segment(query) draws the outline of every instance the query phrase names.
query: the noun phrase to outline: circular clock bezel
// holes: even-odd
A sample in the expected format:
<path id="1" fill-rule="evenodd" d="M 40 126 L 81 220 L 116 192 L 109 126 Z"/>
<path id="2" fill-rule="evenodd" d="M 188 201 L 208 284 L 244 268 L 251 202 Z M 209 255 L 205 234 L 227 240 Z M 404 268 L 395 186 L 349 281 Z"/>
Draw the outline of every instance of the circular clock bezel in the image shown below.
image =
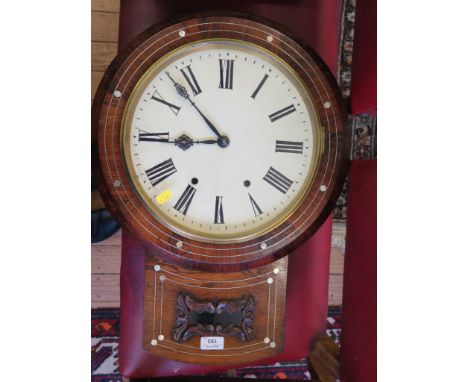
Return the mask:
<path id="1" fill-rule="evenodd" d="M 96 154 L 94 168 L 103 198 L 109 210 L 127 230 L 131 232 L 150 252 L 156 253 L 166 260 L 199 269 L 214 271 L 224 271 L 244 269 L 265 264 L 284 256 L 303 242 L 317 230 L 330 213 L 341 189 L 347 169 L 349 141 L 345 132 L 346 113 L 334 78 L 318 56 L 300 40 L 273 23 L 253 16 L 217 14 L 213 15 L 192 15 L 183 17 L 174 22 L 156 25 L 143 33 L 123 52 L 116 57 L 104 75 L 94 100 L 92 121 L 94 133 Z M 244 241 L 234 242 L 209 242 L 186 237 L 154 217 L 144 204 L 133 186 L 128 174 L 122 150 L 121 134 L 124 114 L 130 97 L 140 80 L 157 61 L 183 46 L 209 39 L 241 40 L 260 47 L 283 60 L 298 76 L 312 101 L 323 132 L 323 144 L 315 174 L 308 188 L 296 207 L 281 223 L 269 231 Z"/>
<path id="2" fill-rule="evenodd" d="M 315 127 L 312 132 L 313 140 L 313 156 L 311 160 L 311 165 L 307 174 L 305 183 L 302 189 L 295 197 L 290 206 L 269 224 L 260 225 L 259 229 L 252 228 L 240 235 L 235 233 L 225 234 L 220 234 L 210 237 L 206 234 L 197 233 L 187 228 L 168 216 L 160 217 L 155 209 L 150 206 L 151 200 L 139 183 L 135 181 L 131 184 L 151 214 L 163 224 L 184 237 L 210 243 L 241 243 L 252 239 L 270 231 L 275 227 L 279 225 L 291 215 L 303 199 L 314 176 L 319 157 L 322 150 L 321 142 L 323 132 L 318 120 L 315 108 L 301 80 L 288 65 L 275 55 L 253 44 L 239 40 L 229 39 L 206 39 L 184 45 L 155 62 L 142 77 L 128 99 L 126 108 L 123 115 L 121 133 L 122 152 L 124 157 L 124 163 L 129 177 L 135 180 L 137 176 L 135 170 L 131 164 L 130 136 L 131 122 L 138 102 L 146 87 L 152 80 L 159 69 L 178 59 L 179 55 L 189 48 L 191 54 L 198 49 L 203 50 L 195 45 L 213 44 L 215 48 L 226 48 L 226 45 L 235 44 L 241 45 L 235 47 L 237 51 L 243 51 L 256 50 L 265 55 L 263 59 L 271 62 L 272 66 L 283 66 L 286 72 L 281 73 L 296 86 L 299 93 L 303 98 L 311 118 L 314 120 Z M 276 59 L 280 64 L 273 63 Z"/>

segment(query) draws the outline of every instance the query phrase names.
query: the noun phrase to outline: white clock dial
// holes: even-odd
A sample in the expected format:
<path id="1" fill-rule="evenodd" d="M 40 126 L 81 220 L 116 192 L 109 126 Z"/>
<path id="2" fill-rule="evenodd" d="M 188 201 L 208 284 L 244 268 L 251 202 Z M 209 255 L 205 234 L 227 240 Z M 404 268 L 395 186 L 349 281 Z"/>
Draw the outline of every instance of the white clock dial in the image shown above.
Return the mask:
<path id="1" fill-rule="evenodd" d="M 243 42 L 216 40 L 189 45 L 162 59 L 149 70 L 130 99 L 124 121 L 124 156 L 133 184 L 147 207 L 158 219 L 183 235 L 205 241 L 238 241 L 251 238 L 272 229 L 294 210 L 312 179 L 317 156 L 317 117 L 311 101 L 300 81 L 286 64 L 262 49 Z"/>

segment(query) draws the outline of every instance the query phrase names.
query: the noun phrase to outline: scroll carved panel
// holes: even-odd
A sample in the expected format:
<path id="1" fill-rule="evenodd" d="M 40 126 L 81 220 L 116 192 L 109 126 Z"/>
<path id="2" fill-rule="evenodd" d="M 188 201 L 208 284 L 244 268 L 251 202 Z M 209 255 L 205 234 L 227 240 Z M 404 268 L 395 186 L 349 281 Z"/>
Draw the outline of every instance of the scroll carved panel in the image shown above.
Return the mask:
<path id="1" fill-rule="evenodd" d="M 216 335 L 221 336 L 234 336 L 243 342 L 252 339 L 253 331 L 253 316 L 255 309 L 255 303 L 254 298 L 250 295 L 245 295 L 238 300 L 214 302 L 206 301 L 197 301 L 188 294 L 184 293 L 179 293 L 177 298 L 176 309 L 176 327 L 173 332 L 173 337 L 176 342 L 186 341 L 194 336 Z"/>

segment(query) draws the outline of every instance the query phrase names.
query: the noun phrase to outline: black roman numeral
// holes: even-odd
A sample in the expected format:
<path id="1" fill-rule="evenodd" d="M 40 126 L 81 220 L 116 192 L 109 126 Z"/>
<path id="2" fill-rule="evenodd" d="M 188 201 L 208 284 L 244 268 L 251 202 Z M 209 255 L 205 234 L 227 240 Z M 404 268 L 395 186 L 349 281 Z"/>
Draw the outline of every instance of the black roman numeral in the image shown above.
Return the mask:
<path id="1" fill-rule="evenodd" d="M 214 225 L 215 224 L 224 224 L 224 217 L 222 203 L 222 196 L 216 196 L 215 209 Z"/>
<path id="2" fill-rule="evenodd" d="M 220 77 L 219 88 L 228 89 L 232 89 L 233 87 L 233 76 L 234 60 L 231 60 L 219 59 Z"/>
<path id="3" fill-rule="evenodd" d="M 263 78 L 251 96 L 251 98 L 255 99 L 255 98 L 265 83 L 268 77 L 269 77 L 266 73 Z"/>
<path id="4" fill-rule="evenodd" d="M 190 66 L 189 64 L 188 66 L 181 69 L 181 71 L 186 81 L 189 85 L 193 93 L 193 96 L 195 96 L 202 92 L 202 91 L 194 75 Z"/>
<path id="5" fill-rule="evenodd" d="M 249 193 L 248 193 L 250 200 L 255 216 L 256 217 L 262 214 L 263 213 L 262 211 L 256 202 Z"/>
<path id="6" fill-rule="evenodd" d="M 270 167 L 267 173 L 264 177 L 263 179 L 278 190 L 284 194 L 287 192 L 293 183 L 293 181 L 292 181 L 282 174 L 277 170 L 272 167 Z"/>
<path id="7" fill-rule="evenodd" d="M 196 189 L 190 185 L 188 185 L 175 205 L 174 208 L 184 215 L 186 215 L 196 191 Z"/>
<path id="8" fill-rule="evenodd" d="M 165 142 L 169 141 L 169 133 L 149 133 L 145 131 L 141 130 L 139 130 L 139 141 L 156 142 Z"/>
<path id="9" fill-rule="evenodd" d="M 293 153 L 302 154 L 303 152 L 303 142 L 294 142 L 288 141 L 276 140 L 276 145 L 275 152 Z"/>
<path id="10" fill-rule="evenodd" d="M 274 122 L 283 117 L 287 115 L 296 111 L 295 106 L 292 104 L 288 106 L 268 116 L 270 117 L 271 122 Z"/>
<path id="11" fill-rule="evenodd" d="M 164 100 L 164 99 L 156 89 L 151 98 L 152 99 L 165 105 L 169 107 L 172 112 L 176 115 L 177 115 L 180 110 L 180 107 L 173 104 Z M 160 97 L 156 97 L 155 95 L 156 94 Z"/>
<path id="12" fill-rule="evenodd" d="M 173 174 L 177 171 L 171 159 L 167 159 L 159 164 L 145 171 L 153 187 L 158 184 L 168 177 Z"/>

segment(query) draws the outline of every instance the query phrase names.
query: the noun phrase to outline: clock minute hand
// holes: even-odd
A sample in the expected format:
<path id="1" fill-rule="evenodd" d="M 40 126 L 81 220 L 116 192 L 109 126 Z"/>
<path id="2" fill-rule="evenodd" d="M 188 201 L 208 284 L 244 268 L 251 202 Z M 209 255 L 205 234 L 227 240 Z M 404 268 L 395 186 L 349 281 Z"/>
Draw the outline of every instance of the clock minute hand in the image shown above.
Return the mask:
<path id="1" fill-rule="evenodd" d="M 189 100 L 192 104 L 194 104 L 189 95 L 185 87 L 174 80 L 169 73 L 169 72 L 166 71 L 165 73 L 173 83 L 175 87 L 178 94 L 184 98 Z"/>
<path id="2" fill-rule="evenodd" d="M 220 138 L 222 137 L 222 136 L 216 128 L 201 111 L 195 103 L 189 98 L 189 100 L 194 108 L 195 108 L 202 117 L 211 130 Z"/>
<path id="3" fill-rule="evenodd" d="M 191 105 L 194 107 L 204 120 L 208 126 L 217 136 L 219 138 L 217 142 L 219 146 L 223 147 L 227 147 L 229 144 L 229 139 L 225 136 L 221 135 L 220 133 L 212 123 L 198 107 L 195 103 L 190 97 L 185 87 L 174 80 L 167 70 L 165 73 L 173 83 L 175 87 L 178 94 L 184 98 L 190 101 Z"/>

